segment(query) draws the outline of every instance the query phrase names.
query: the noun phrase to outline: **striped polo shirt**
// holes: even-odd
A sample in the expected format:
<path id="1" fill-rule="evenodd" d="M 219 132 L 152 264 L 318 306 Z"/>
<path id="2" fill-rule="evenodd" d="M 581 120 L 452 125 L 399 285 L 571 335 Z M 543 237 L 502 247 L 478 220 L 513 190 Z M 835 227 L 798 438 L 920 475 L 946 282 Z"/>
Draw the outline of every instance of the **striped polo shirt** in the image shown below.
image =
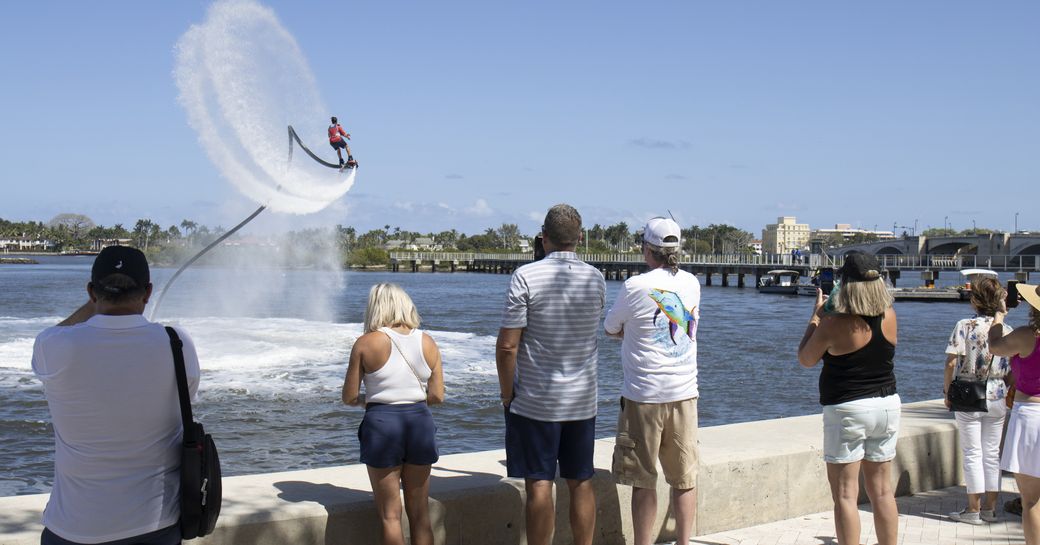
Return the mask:
<path id="1" fill-rule="evenodd" d="M 503 328 L 524 328 L 519 345 L 514 386 L 515 397 L 510 406 L 510 412 L 535 420 L 559 422 L 590 419 L 597 414 L 597 335 L 605 299 L 605 283 L 602 273 L 579 259 L 574 252 L 557 251 L 548 255 L 542 260 L 522 266 L 515 271 L 510 282 L 502 324 Z"/>

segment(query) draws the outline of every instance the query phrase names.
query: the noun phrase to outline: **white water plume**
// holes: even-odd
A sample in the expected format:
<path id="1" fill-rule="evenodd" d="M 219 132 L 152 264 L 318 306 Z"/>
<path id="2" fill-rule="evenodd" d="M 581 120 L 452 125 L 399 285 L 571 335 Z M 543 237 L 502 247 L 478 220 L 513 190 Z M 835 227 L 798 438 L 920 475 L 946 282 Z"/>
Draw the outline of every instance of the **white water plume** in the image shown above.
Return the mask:
<path id="1" fill-rule="evenodd" d="M 303 153 L 297 153 L 291 164 L 288 159 L 289 145 L 287 126 L 292 125 L 308 147 L 327 153 L 325 123 L 332 114 L 325 108 L 310 68 L 295 39 L 281 24 L 272 10 L 250 0 L 225 0 L 212 5 L 203 23 L 192 26 L 178 41 L 176 53 L 175 79 L 180 91 L 179 100 L 187 111 L 190 124 L 198 133 L 201 144 L 220 172 L 246 196 L 276 211 L 300 214 L 317 212 L 344 195 L 354 183 L 355 170 L 338 171 L 317 164 Z"/>

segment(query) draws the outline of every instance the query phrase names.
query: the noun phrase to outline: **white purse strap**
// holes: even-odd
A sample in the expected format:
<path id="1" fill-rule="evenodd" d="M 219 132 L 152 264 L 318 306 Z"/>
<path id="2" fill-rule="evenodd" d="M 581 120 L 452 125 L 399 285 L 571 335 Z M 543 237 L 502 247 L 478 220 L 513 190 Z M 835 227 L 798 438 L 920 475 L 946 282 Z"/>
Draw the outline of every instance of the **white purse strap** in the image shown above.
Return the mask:
<path id="1" fill-rule="evenodd" d="M 411 363 L 407 358 L 395 339 L 390 333 L 384 331 L 384 334 L 386 334 L 401 355 L 409 369 L 415 377 L 419 383 L 424 393 L 427 393 L 427 386 L 422 380 L 417 373 Z"/>

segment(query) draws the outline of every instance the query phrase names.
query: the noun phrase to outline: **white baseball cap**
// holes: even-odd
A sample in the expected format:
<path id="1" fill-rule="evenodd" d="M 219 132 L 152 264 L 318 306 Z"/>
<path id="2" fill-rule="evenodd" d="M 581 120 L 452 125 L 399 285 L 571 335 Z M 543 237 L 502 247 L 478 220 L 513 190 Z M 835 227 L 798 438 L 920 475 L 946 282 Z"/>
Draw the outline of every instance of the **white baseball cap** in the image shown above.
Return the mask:
<path id="1" fill-rule="evenodd" d="M 657 217 L 649 220 L 644 228 L 643 235 L 643 241 L 655 246 L 663 248 L 679 248 L 681 241 L 681 228 L 674 220 L 667 218 Z"/>

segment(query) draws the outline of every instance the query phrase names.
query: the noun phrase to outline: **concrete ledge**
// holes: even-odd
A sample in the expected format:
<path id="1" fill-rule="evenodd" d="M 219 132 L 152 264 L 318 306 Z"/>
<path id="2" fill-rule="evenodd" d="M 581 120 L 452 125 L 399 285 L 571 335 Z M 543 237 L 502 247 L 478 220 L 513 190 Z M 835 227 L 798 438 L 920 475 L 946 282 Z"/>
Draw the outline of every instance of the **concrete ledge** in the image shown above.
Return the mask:
<path id="1" fill-rule="evenodd" d="M 808 416 L 704 428 L 700 430 L 701 468 L 698 490 L 698 535 L 770 522 L 825 511 L 832 507 L 822 455 L 822 416 Z M 225 478 L 221 519 L 214 534 L 194 543 L 205 544 L 378 544 L 380 530 L 364 465 Z M 442 456 L 431 477 L 431 513 L 437 544 L 524 543 L 523 481 L 504 478 L 504 450 Z M 954 420 L 939 400 L 904 405 L 894 475 L 899 496 L 956 485 L 962 480 Z M 623 544 L 632 533 L 630 514 L 631 488 L 615 485 L 609 473 L 614 440 L 604 439 L 596 442 L 597 544 Z M 0 545 L 36 545 L 42 528 L 38 521 L 48 495 L 0 497 Z M 557 544 L 570 543 L 567 485 L 557 481 Z M 674 539 L 674 521 L 668 514 L 668 490 L 662 478 L 658 485 L 661 529 L 659 541 Z"/>

